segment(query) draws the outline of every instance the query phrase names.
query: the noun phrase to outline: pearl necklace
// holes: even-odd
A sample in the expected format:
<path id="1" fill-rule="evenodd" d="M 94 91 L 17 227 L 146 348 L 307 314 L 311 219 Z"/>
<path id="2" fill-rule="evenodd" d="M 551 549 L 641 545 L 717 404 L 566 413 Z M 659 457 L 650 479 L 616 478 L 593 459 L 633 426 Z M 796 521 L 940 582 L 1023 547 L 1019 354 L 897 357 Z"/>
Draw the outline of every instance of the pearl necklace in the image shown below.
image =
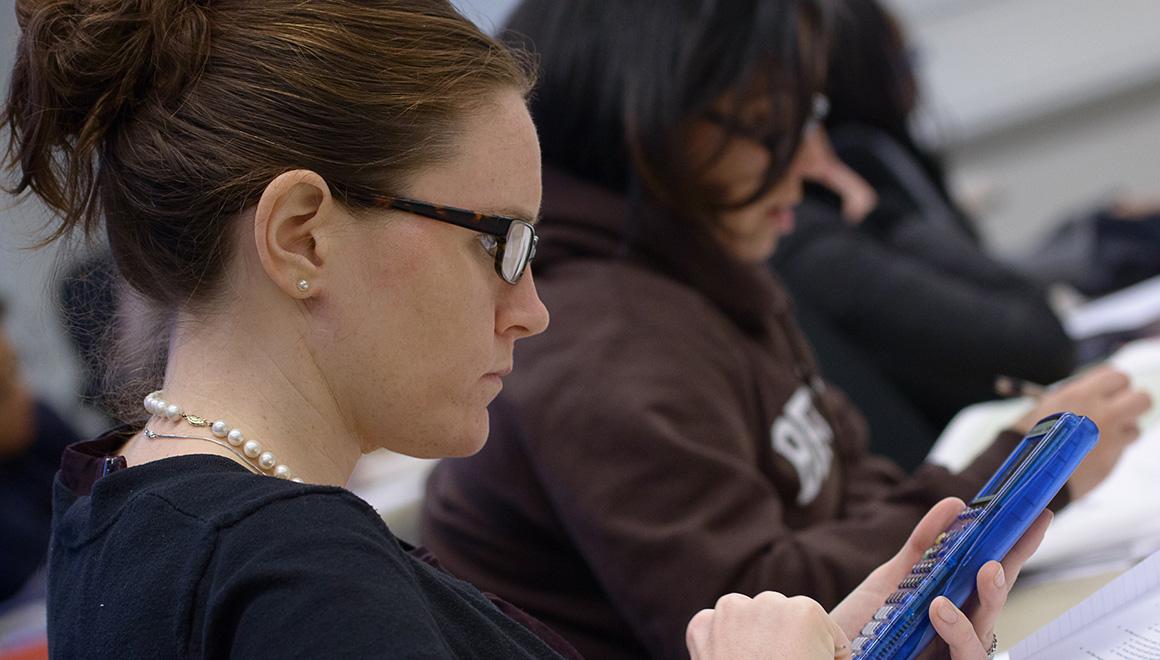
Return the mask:
<path id="1" fill-rule="evenodd" d="M 155 391 L 144 398 L 144 408 L 152 416 L 165 418 L 172 422 L 183 419 L 192 426 L 199 428 L 209 427 L 215 438 L 166 434 L 159 434 L 146 427 L 145 434 L 147 438 L 182 439 L 202 440 L 216 444 L 229 450 L 242 459 L 245 465 L 252 473 L 286 479 L 299 483 L 304 483 L 302 479 L 294 475 L 286 465 L 278 463 L 274 454 L 264 450 L 261 444 L 254 439 L 247 440 L 239 428 L 232 428 L 223 420 L 217 420 L 211 423 L 206 418 L 185 412 L 180 405 L 162 399 L 162 391 Z"/>

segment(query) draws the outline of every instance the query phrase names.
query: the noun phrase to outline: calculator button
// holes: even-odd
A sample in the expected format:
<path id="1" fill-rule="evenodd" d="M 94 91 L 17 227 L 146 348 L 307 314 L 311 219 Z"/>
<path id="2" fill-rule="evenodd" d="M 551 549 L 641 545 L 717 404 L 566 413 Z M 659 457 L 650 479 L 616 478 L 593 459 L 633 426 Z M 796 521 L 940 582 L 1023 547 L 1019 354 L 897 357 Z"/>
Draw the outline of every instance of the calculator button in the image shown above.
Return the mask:
<path id="1" fill-rule="evenodd" d="M 874 637 L 880 628 L 884 626 L 883 622 L 877 621 L 869 621 L 863 628 L 860 633 L 862 636 Z"/>
<path id="2" fill-rule="evenodd" d="M 860 653 L 867 645 L 871 641 L 869 638 L 862 636 L 855 638 L 851 644 L 851 649 L 852 653 Z"/>
<path id="3" fill-rule="evenodd" d="M 877 621 L 884 621 L 890 617 L 896 609 L 894 606 L 883 606 L 878 609 L 872 618 Z"/>
<path id="4" fill-rule="evenodd" d="M 927 559 L 918 562 L 912 567 L 911 574 L 926 574 L 931 572 L 935 566 L 937 562 L 931 559 Z"/>
<path id="5" fill-rule="evenodd" d="M 888 604 L 895 605 L 901 603 L 906 599 L 909 594 L 909 592 L 902 590 L 900 590 L 895 592 L 888 596 L 885 602 Z"/>
<path id="6" fill-rule="evenodd" d="M 923 578 L 922 576 L 911 576 L 906 578 L 898 585 L 900 589 L 913 589 L 919 586 Z"/>

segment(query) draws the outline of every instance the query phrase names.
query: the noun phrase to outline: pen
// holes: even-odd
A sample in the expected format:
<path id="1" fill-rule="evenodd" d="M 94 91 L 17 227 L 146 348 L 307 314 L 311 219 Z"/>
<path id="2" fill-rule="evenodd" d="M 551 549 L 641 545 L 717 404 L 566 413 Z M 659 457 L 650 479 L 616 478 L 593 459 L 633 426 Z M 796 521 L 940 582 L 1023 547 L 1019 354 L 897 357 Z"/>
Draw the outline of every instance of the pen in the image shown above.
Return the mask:
<path id="1" fill-rule="evenodd" d="M 1005 375 L 1001 375 L 995 378 L 994 389 L 997 395 L 1004 398 L 1026 397 L 1039 398 L 1047 391 L 1044 386 L 1021 379 Z"/>

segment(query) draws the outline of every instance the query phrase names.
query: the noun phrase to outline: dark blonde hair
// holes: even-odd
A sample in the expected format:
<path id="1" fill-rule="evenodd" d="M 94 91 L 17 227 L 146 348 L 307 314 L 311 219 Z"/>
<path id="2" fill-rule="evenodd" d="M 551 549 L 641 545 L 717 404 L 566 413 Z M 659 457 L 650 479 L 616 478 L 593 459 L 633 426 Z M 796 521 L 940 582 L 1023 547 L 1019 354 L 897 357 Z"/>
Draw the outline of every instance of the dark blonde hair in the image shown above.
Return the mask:
<path id="1" fill-rule="evenodd" d="M 78 227 L 90 235 L 103 224 L 121 275 L 142 295 L 168 309 L 213 296 L 230 255 L 230 220 L 257 201 L 266 185 L 281 172 L 301 168 L 315 171 L 327 181 L 337 199 L 354 208 L 371 191 L 393 193 L 413 171 L 449 156 L 463 114 L 487 101 L 504 86 L 527 92 L 531 77 L 522 59 L 477 29 L 444 0 L 17 0 L 17 17 L 22 33 L 2 123 L 9 131 L 7 164 L 18 176 L 11 193 L 34 192 L 57 214 L 46 243 Z"/>

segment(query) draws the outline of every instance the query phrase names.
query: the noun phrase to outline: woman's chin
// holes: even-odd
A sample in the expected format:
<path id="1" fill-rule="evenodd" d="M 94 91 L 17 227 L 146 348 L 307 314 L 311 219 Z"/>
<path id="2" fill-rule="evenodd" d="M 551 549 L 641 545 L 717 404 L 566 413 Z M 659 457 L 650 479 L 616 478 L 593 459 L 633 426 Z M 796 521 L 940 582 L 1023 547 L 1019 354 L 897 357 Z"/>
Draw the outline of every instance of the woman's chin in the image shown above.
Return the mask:
<path id="1" fill-rule="evenodd" d="M 757 266 L 763 264 L 771 258 L 777 249 L 780 234 L 774 233 L 762 237 L 753 239 L 742 246 L 738 246 L 732 251 L 735 257 L 745 264 Z"/>
<path id="2" fill-rule="evenodd" d="M 489 433 L 489 413 L 485 407 L 480 415 L 468 421 L 467 426 L 462 432 L 456 435 L 456 441 L 447 446 L 443 455 L 447 457 L 458 458 L 470 456 L 477 453 L 483 448 L 487 441 Z"/>
<path id="3" fill-rule="evenodd" d="M 486 433 L 483 438 L 477 441 L 467 441 L 449 448 L 443 455 L 432 458 L 462 458 L 471 456 L 481 451 L 486 443 Z"/>
<path id="4" fill-rule="evenodd" d="M 483 413 L 470 420 L 464 420 L 464 424 L 456 428 L 445 427 L 422 438 L 416 437 L 410 438 L 408 443 L 389 443 L 378 447 L 394 452 L 421 459 L 461 458 L 470 456 L 479 452 L 486 443 L 489 432 L 488 418 L 486 408 Z"/>
<path id="5" fill-rule="evenodd" d="M 734 236 L 724 241 L 724 247 L 734 258 L 746 264 L 753 265 L 760 265 L 767 261 L 775 252 L 782 236 L 789 233 L 773 222 L 759 229 L 742 236 Z"/>

